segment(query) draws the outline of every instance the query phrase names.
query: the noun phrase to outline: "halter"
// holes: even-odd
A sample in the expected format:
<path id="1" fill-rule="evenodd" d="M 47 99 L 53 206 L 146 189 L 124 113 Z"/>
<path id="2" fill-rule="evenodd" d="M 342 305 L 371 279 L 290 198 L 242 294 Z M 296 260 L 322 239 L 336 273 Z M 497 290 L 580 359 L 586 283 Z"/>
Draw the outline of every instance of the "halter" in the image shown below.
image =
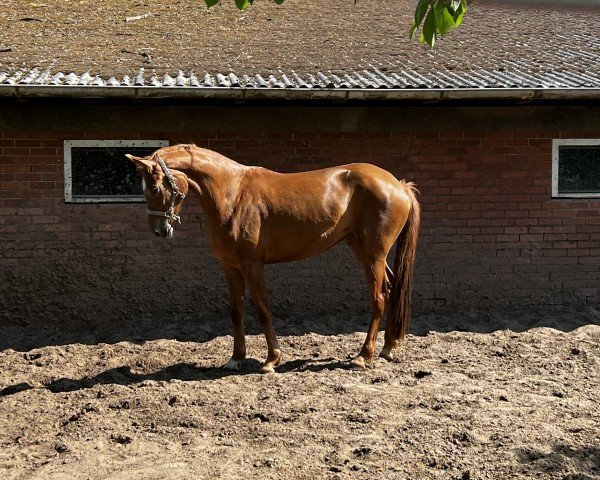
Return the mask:
<path id="1" fill-rule="evenodd" d="M 160 166 L 164 173 L 166 177 L 172 192 L 169 208 L 165 211 L 158 211 L 147 209 L 147 213 L 150 215 L 165 217 L 171 221 L 176 221 L 181 223 L 180 217 L 174 214 L 174 207 L 177 200 L 177 197 L 181 197 L 182 201 L 185 197 L 185 195 L 179 191 L 177 187 L 173 177 L 170 171 L 160 156 L 157 155 L 157 162 Z"/>

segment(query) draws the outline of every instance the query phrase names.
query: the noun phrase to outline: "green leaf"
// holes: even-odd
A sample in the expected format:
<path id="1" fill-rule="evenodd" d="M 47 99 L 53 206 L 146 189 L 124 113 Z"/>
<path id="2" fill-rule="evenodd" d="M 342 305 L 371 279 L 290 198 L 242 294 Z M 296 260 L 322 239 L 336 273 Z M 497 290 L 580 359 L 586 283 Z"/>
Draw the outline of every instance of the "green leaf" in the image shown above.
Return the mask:
<path id="1" fill-rule="evenodd" d="M 279 5 L 283 4 L 285 0 L 274 0 L 275 3 Z"/>
<path id="2" fill-rule="evenodd" d="M 204 0 L 206 4 L 209 8 L 219 3 L 219 0 Z"/>
<path id="3" fill-rule="evenodd" d="M 236 6 L 239 8 L 237 9 L 243 10 L 251 6 L 254 0 L 235 0 Z"/>
<path id="4" fill-rule="evenodd" d="M 453 28 L 455 27 L 455 22 L 452 15 L 449 11 L 447 6 L 442 4 L 438 4 L 435 8 L 435 20 L 436 24 L 435 29 L 436 33 L 441 35 L 445 34 Z"/>
<path id="5" fill-rule="evenodd" d="M 436 16 L 435 9 L 431 8 L 428 13 L 423 24 L 422 41 L 426 43 L 432 47 L 435 45 L 436 37 Z"/>
<path id="6" fill-rule="evenodd" d="M 454 23 L 455 27 L 456 27 L 460 26 L 463 20 L 463 19 L 466 12 L 461 3 L 461 5 L 452 16 Z"/>
<path id="7" fill-rule="evenodd" d="M 431 3 L 427 0 L 420 0 L 415 11 L 415 16 L 414 25 L 415 29 L 419 27 L 429 8 L 430 4 Z"/>
<path id="8" fill-rule="evenodd" d="M 464 16 L 467 11 L 468 7 L 473 0 L 419 0 L 415 12 L 415 19 L 407 34 L 411 40 L 422 23 L 422 31 L 419 40 L 422 44 L 426 43 L 432 47 L 434 46 L 438 35 L 443 35 L 452 29 L 458 27 L 463 21 Z"/>
<path id="9" fill-rule="evenodd" d="M 408 37 L 409 35 L 409 39 L 412 39 L 417 28 L 418 27 L 414 24 L 413 24 L 410 29 L 409 32 Z"/>

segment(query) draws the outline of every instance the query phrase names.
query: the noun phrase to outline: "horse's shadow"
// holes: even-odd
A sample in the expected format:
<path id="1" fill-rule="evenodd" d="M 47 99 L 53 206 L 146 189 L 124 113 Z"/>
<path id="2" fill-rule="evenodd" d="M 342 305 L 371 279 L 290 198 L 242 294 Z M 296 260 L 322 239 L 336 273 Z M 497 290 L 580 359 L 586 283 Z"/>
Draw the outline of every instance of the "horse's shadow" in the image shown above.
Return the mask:
<path id="1" fill-rule="evenodd" d="M 539 451 L 533 448 L 520 448 L 516 450 L 517 457 L 521 462 L 532 466 L 538 471 L 540 475 L 550 475 L 556 472 L 564 464 L 568 464 L 571 470 L 576 470 L 576 473 L 571 473 L 561 477 L 565 480 L 591 480 L 598 477 L 600 473 L 600 449 L 596 446 L 589 446 L 576 448 L 564 443 L 553 445 L 552 451 L 548 453 Z"/>
<path id="2" fill-rule="evenodd" d="M 60 378 L 46 384 L 42 387 L 53 393 L 61 393 L 77 391 L 91 388 L 97 385 L 111 384 L 116 385 L 129 385 L 138 384 L 149 381 L 167 381 L 173 379 L 177 379 L 181 381 L 209 381 L 231 376 L 258 375 L 261 364 L 257 359 L 246 359 L 238 371 L 233 371 L 218 367 L 204 367 L 190 363 L 180 363 L 169 366 L 156 372 L 148 373 L 138 373 L 132 372 L 130 366 L 123 366 L 112 368 L 92 377 L 84 377 L 80 379 Z M 322 359 L 299 359 L 287 362 L 279 366 L 277 370 L 279 374 L 308 371 L 315 372 L 348 368 L 348 364 L 330 357 Z M 23 382 L 12 385 L 0 390 L 0 398 L 36 388 L 28 383 Z"/>

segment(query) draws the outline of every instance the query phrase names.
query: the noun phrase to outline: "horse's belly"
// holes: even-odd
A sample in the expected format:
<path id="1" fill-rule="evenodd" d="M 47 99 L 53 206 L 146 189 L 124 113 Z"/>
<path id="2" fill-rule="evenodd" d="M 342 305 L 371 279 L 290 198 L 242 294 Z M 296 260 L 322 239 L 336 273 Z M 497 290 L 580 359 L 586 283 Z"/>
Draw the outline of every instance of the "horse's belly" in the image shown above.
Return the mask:
<path id="1" fill-rule="evenodd" d="M 296 229 L 274 232 L 268 240 L 263 237 L 265 241 L 260 247 L 261 255 L 265 263 L 278 263 L 303 259 L 316 255 L 330 248 L 341 241 L 349 235 L 350 229 L 343 225 L 338 224 L 327 228 L 323 228 L 309 227 L 305 225 L 300 226 Z"/>

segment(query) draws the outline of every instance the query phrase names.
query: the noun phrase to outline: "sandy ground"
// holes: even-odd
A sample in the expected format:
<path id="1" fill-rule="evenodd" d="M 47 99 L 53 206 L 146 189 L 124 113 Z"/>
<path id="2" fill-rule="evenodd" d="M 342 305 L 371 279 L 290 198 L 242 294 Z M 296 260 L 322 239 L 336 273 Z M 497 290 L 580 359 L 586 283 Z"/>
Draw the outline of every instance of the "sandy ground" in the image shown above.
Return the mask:
<path id="1" fill-rule="evenodd" d="M 54 479 L 89 478 L 166 479 L 185 478 L 338 479 L 506 479 L 510 478 L 581 479 L 600 478 L 599 406 L 600 380 L 600 312 L 592 309 L 550 317 L 535 315 L 480 320 L 475 314 L 457 318 L 422 316 L 414 319 L 412 333 L 392 364 L 378 359 L 363 372 L 347 370 L 346 363 L 359 349 L 366 325 L 363 318 L 330 317 L 307 320 L 297 316 L 277 325 L 286 359 L 276 375 L 257 374 L 266 344 L 249 319 L 249 359 L 240 373 L 232 374 L 219 368 L 229 357 L 232 342 L 225 317 L 212 323 L 187 321 L 158 325 L 139 321 L 120 328 L 14 326 L 3 330 L 0 348 L 0 478 Z"/>

